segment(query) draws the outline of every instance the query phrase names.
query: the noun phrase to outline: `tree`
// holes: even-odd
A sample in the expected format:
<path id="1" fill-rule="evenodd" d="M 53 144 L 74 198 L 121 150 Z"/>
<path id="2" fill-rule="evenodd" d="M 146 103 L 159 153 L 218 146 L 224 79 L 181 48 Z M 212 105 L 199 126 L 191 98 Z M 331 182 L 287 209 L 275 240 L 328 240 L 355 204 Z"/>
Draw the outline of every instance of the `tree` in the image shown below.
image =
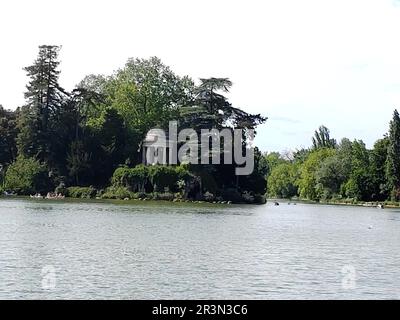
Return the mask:
<path id="1" fill-rule="evenodd" d="M 87 152 L 83 143 L 81 140 L 75 140 L 70 145 L 70 150 L 67 156 L 67 167 L 69 172 L 69 176 L 73 178 L 73 182 L 75 186 L 80 186 L 82 181 L 85 185 L 85 181 L 87 183 L 88 179 L 81 179 L 84 175 L 86 178 L 91 170 L 91 154 Z"/>
<path id="2" fill-rule="evenodd" d="M 352 144 L 352 152 L 351 171 L 349 179 L 344 186 L 344 193 L 347 197 L 352 198 L 356 200 L 361 200 L 366 201 L 371 200 L 372 191 L 372 187 L 370 169 L 370 156 L 369 152 L 366 148 L 364 142 L 361 140 L 355 140 Z"/>
<path id="3" fill-rule="evenodd" d="M 301 167 L 300 177 L 298 181 L 300 197 L 311 200 L 319 200 L 322 196 L 317 187 L 317 172 L 319 169 L 321 164 L 325 159 L 334 155 L 336 150 L 332 149 L 322 148 L 323 149 L 318 149 L 311 152 Z"/>
<path id="4" fill-rule="evenodd" d="M 131 147 L 130 152 L 130 160 L 134 163 L 139 161 L 137 152 L 147 132 L 151 129 L 157 127 L 167 129 L 170 120 L 178 120 L 180 107 L 187 105 L 193 100 L 194 84 L 192 80 L 187 76 L 181 77 L 172 72 L 170 68 L 162 63 L 160 59 L 156 57 L 148 59 L 129 59 L 124 68 L 120 69 L 114 76 L 107 79 L 92 76 L 90 79 L 86 79 L 86 86 L 97 87 L 99 91 L 104 93 L 106 97 L 106 106 L 112 106 L 122 117 L 125 125 L 128 131 L 128 140 Z"/>
<path id="5" fill-rule="evenodd" d="M 16 157 L 17 150 L 16 145 L 16 138 L 17 134 L 16 123 L 16 112 L 11 111 L 4 109 L 0 104 L 0 165 L 5 166 L 13 162 Z"/>
<path id="6" fill-rule="evenodd" d="M 316 173 L 316 178 L 317 188 L 320 189 L 319 193 L 322 194 L 323 198 L 327 199 L 340 194 L 342 184 L 348 180 L 351 168 L 347 164 L 347 162 L 345 158 L 336 153 L 332 156 L 325 158 L 321 163 Z"/>
<path id="7" fill-rule="evenodd" d="M 313 139 L 312 137 L 313 147 L 314 149 L 325 148 L 335 148 L 336 146 L 336 140 L 331 138 L 330 137 L 330 133 L 329 129 L 322 125 L 322 126 L 319 127 L 318 131 L 316 130 Z"/>
<path id="8" fill-rule="evenodd" d="M 273 168 L 268 178 L 268 194 L 271 196 L 281 198 L 290 198 L 297 195 L 298 190 L 296 185 L 296 181 L 298 177 L 298 173 L 296 165 L 289 163 L 282 163 L 277 166 Z"/>
<path id="9" fill-rule="evenodd" d="M 13 190 L 19 194 L 26 195 L 37 192 L 44 193 L 52 189 L 51 180 L 50 182 L 48 171 L 45 165 L 40 163 L 39 161 L 33 158 L 26 158 L 22 156 L 18 156 L 15 162 L 12 163 L 8 168 L 6 172 L 5 179 L 5 190 Z"/>
<path id="10" fill-rule="evenodd" d="M 259 125 L 265 122 L 268 119 L 258 114 L 250 114 L 238 108 L 233 107 L 232 105 L 223 94 L 228 93 L 233 83 L 227 78 L 210 78 L 206 79 L 200 79 L 201 83 L 195 90 L 195 97 L 192 105 L 184 106 L 180 108 L 182 127 L 192 127 L 198 131 L 201 129 L 212 129 L 235 128 L 247 130 L 254 129 Z"/>
<path id="11" fill-rule="evenodd" d="M 338 196 L 338 195 L 343 196 L 343 187 L 350 177 L 352 165 L 353 149 L 353 144 L 348 138 L 343 138 L 335 150 L 335 154 L 331 157 L 325 159 L 321 164 L 317 172 L 317 189 L 319 189 L 319 193 L 323 195 L 323 197 L 328 198 Z"/>
<path id="12" fill-rule="evenodd" d="M 391 196 L 392 200 L 400 200 L 400 119 L 399 114 L 397 110 L 394 110 L 393 118 L 390 123 L 389 134 L 389 139 L 387 159 L 386 170 L 386 178 L 388 182 L 388 186 L 391 192 Z"/>
<path id="13" fill-rule="evenodd" d="M 278 165 L 286 162 L 281 156 L 279 152 L 269 152 L 271 153 L 267 153 L 265 157 L 267 161 L 269 170 L 271 171 L 272 169 Z"/>
<path id="14" fill-rule="evenodd" d="M 43 45 L 39 47 L 39 54 L 33 65 L 29 66 L 24 69 L 30 79 L 25 95 L 26 103 L 21 110 L 17 125 L 19 130 L 17 141 L 18 149 L 19 154 L 29 157 L 33 156 L 47 163 L 51 166 L 54 165 L 56 152 L 53 149 L 54 143 L 58 141 L 57 132 L 59 121 L 57 121 L 60 110 L 63 106 L 64 98 L 67 94 L 58 83 L 58 79 L 60 72 L 58 69 L 59 64 L 58 55 L 60 47 Z"/>
<path id="15" fill-rule="evenodd" d="M 389 139 L 386 135 L 385 137 L 375 142 L 374 147 L 370 154 L 371 172 L 372 186 L 373 190 L 372 199 L 382 201 L 388 199 L 389 195 L 389 192 L 386 177 L 386 165 L 388 153 Z"/>

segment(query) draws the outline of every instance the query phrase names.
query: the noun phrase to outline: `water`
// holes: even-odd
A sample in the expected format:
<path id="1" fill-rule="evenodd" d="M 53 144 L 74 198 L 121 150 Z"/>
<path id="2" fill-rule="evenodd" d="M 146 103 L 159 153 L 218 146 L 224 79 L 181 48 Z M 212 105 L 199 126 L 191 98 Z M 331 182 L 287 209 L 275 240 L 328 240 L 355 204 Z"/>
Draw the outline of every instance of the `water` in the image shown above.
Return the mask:
<path id="1" fill-rule="evenodd" d="M 193 204 L 179 204 L 159 202 L 147 203 L 142 202 L 128 203 L 27 200 L 0 199 L 0 299 L 253 299 L 400 299 L 400 210 L 300 204 L 294 205 L 236 206 Z"/>

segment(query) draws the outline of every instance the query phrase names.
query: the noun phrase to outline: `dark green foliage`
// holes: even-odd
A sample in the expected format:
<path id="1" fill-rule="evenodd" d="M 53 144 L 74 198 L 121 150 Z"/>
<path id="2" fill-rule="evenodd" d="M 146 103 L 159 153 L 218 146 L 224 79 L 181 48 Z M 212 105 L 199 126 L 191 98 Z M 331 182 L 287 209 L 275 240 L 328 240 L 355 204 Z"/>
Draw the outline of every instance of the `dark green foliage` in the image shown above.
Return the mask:
<path id="1" fill-rule="evenodd" d="M 305 149 L 295 152 L 291 160 L 285 160 L 278 154 L 274 153 L 264 156 L 271 169 L 268 176 L 268 194 L 272 196 L 289 197 L 298 193 L 300 197 L 312 200 L 321 200 L 340 199 L 345 202 L 370 201 L 385 201 L 390 196 L 390 190 L 395 198 L 398 194 L 396 187 L 396 169 L 398 162 L 393 160 L 396 156 L 396 147 L 400 137 L 396 132 L 400 132 L 400 124 L 397 128 L 398 115 L 396 111 L 391 124 L 390 134 L 377 141 L 372 150 L 368 150 L 362 140 L 351 141 L 345 138 L 338 144 L 329 137 L 329 130 L 321 126 L 314 139 L 314 147 L 312 151 Z"/>
<path id="2" fill-rule="evenodd" d="M 238 193 L 248 192 L 252 198 L 254 193 L 265 194 L 265 177 L 268 171 L 267 161 L 256 149 L 255 170 L 251 176 L 238 178 L 235 174 L 235 165 L 183 166 L 142 166 L 141 144 L 148 130 L 157 127 L 166 129 L 170 120 L 177 120 L 180 127 L 194 128 L 198 130 L 205 128 L 227 129 L 244 128 L 243 142 L 247 141 L 249 131 L 267 119 L 259 115 L 252 115 L 232 106 L 224 94 L 228 92 L 232 84 L 228 78 L 216 78 L 202 79 L 198 86 L 187 76 L 181 77 L 175 74 L 155 56 L 149 59 L 129 59 L 125 66 L 110 76 L 90 75 L 84 78 L 72 92 L 66 92 L 58 83 L 60 73 L 58 57 L 60 46 L 40 46 L 37 58 L 31 66 L 25 68 L 29 79 L 25 95 L 26 103 L 16 112 L 10 112 L 0 108 L 0 161 L 3 176 L 7 166 L 19 155 L 24 159 L 33 159 L 45 167 L 48 172 L 47 180 L 51 181 L 51 188 L 57 187 L 58 193 L 66 193 L 74 197 L 93 197 L 95 188 L 106 189 L 111 179 L 112 187 L 106 190 L 106 196 L 120 198 L 124 196 L 131 198 L 130 193 L 150 193 L 163 194 L 168 191 L 187 198 L 201 199 L 203 193 L 210 190 L 220 197 L 224 188 L 235 188 Z M 32 184 L 29 190 L 36 192 L 45 188 Z M 17 190 L 22 188 L 14 184 Z"/>
<path id="3" fill-rule="evenodd" d="M 228 93 L 233 83 L 227 78 L 210 78 L 208 79 L 201 79 L 201 84 L 195 89 L 195 97 L 187 107 L 180 107 L 181 127 L 189 127 L 194 128 L 197 132 L 201 129 L 209 129 L 213 128 L 220 129 L 231 127 L 247 129 L 255 129 L 260 124 L 264 123 L 267 119 L 259 114 L 253 115 L 232 106 L 227 99 L 222 93 Z"/>
<path id="4" fill-rule="evenodd" d="M 176 191 L 177 187 L 177 183 L 179 179 L 178 175 L 174 167 L 168 166 L 151 166 L 149 169 L 149 177 L 150 181 L 153 186 L 154 191 L 162 192 L 167 191 Z"/>
<path id="5" fill-rule="evenodd" d="M 388 182 L 388 187 L 391 192 L 391 196 L 392 200 L 396 201 L 400 199 L 400 119 L 399 114 L 397 110 L 394 111 L 392 122 L 391 120 L 390 124 L 389 133 L 388 140 L 389 138 L 388 147 L 387 161 L 386 174 L 386 178 Z"/>
<path id="6" fill-rule="evenodd" d="M 312 137 L 313 147 L 314 149 L 325 148 L 334 148 L 336 145 L 336 140 L 330 138 L 330 133 L 329 129 L 324 126 L 320 126 L 318 130 L 319 131 L 315 131 L 315 134 L 313 138 Z"/>
<path id="7" fill-rule="evenodd" d="M 298 191 L 296 183 L 297 181 L 297 169 L 295 165 L 289 162 L 285 162 L 274 167 L 271 172 L 268 179 L 268 194 L 273 197 L 284 198 L 290 198 L 296 196 Z"/>
<path id="8" fill-rule="evenodd" d="M 115 170 L 111 179 L 112 185 L 116 187 L 123 187 L 135 192 L 143 192 L 148 191 L 161 192 L 168 191 L 175 192 L 179 191 L 179 187 L 178 183 L 181 179 L 184 182 L 193 177 L 190 173 L 183 165 L 179 166 L 165 166 L 161 165 L 149 166 L 139 165 L 133 168 L 123 167 L 118 168 Z"/>
<path id="9" fill-rule="evenodd" d="M 111 186 L 107 188 L 105 192 L 102 196 L 103 199 L 119 199 L 121 200 L 126 199 L 130 199 L 134 198 L 134 193 L 129 190 L 128 189 L 128 188 L 120 186 Z"/>
<path id="10" fill-rule="evenodd" d="M 43 194 L 46 193 L 54 188 L 49 177 L 49 173 L 45 165 L 42 164 L 37 160 L 33 158 L 26 158 L 20 155 L 7 169 L 5 177 L 5 189 L 14 191 L 21 195 L 29 195 L 38 192 Z"/>
<path id="11" fill-rule="evenodd" d="M 244 201 L 240 192 L 235 188 L 229 188 L 222 190 L 221 194 L 222 198 L 226 201 L 231 201 L 234 203 L 240 203 L 244 202 Z"/>
<path id="12" fill-rule="evenodd" d="M 143 165 L 139 165 L 133 168 L 123 167 L 118 168 L 115 170 L 111 179 L 112 185 L 118 187 L 123 187 L 128 188 L 134 192 L 145 192 L 145 187 L 149 180 L 149 168 Z"/>
<path id="13" fill-rule="evenodd" d="M 19 154 L 29 157 L 37 157 L 39 160 L 44 161 L 51 167 L 55 165 L 57 154 L 55 146 L 59 140 L 58 131 L 60 123 L 59 118 L 66 94 L 58 83 L 58 79 L 60 71 L 57 69 L 59 64 L 58 57 L 59 47 L 55 46 L 40 46 L 38 57 L 32 66 L 24 68 L 30 80 L 25 94 L 26 104 L 21 109 L 17 125 L 19 132 L 17 140 Z"/>
<path id="14" fill-rule="evenodd" d="M 267 182 L 264 175 L 254 172 L 253 174 L 246 176 L 242 177 L 241 180 L 240 185 L 241 189 L 247 191 L 251 191 L 256 194 L 264 195 L 266 193 L 267 189 Z"/>
<path id="15" fill-rule="evenodd" d="M 362 141 L 354 141 L 352 147 L 352 158 L 350 178 L 345 188 L 345 193 L 347 197 L 356 199 L 357 200 L 368 200 L 371 194 L 371 177 L 369 169 L 370 165 L 369 153 Z"/>
<path id="16" fill-rule="evenodd" d="M 332 156 L 324 159 L 320 165 L 316 172 L 316 182 L 320 190 L 320 194 L 322 194 L 322 197 L 326 199 L 341 193 L 342 184 L 348 180 L 351 169 L 351 167 L 347 165 L 347 159 L 342 157 L 338 153 Z"/>
<path id="17" fill-rule="evenodd" d="M 67 189 L 67 193 L 66 195 L 73 198 L 86 198 L 88 199 L 96 197 L 97 191 L 94 187 L 89 186 L 91 187 L 68 187 Z"/>
<path id="18" fill-rule="evenodd" d="M 378 140 L 374 145 L 374 147 L 370 154 L 371 170 L 371 176 L 373 187 L 373 194 L 370 196 L 375 200 L 383 201 L 388 198 L 389 194 L 389 187 L 386 181 L 386 166 L 388 153 L 389 141 L 387 136 L 382 139 Z"/>
<path id="19" fill-rule="evenodd" d="M 16 112 L 5 110 L 0 104 L 0 165 L 4 167 L 13 162 L 16 157 L 17 153 L 16 140 L 17 134 L 18 132 L 16 126 Z"/>

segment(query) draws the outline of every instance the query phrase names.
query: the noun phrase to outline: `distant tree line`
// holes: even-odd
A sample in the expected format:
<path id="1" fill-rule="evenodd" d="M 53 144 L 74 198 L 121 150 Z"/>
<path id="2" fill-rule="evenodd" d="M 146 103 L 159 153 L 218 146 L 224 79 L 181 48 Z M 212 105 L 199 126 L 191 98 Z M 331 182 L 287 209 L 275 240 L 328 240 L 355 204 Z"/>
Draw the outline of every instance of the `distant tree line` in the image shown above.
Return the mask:
<path id="1" fill-rule="evenodd" d="M 265 159 L 268 169 L 267 179 L 268 183 L 268 194 L 272 197 L 290 198 L 295 197 L 312 200 L 376 201 L 400 201 L 400 123 L 399 112 L 395 110 L 387 134 L 376 142 L 371 150 L 367 149 L 363 141 L 359 140 L 351 141 L 345 137 L 338 143 L 330 137 L 330 131 L 322 125 L 312 139 L 313 144 L 312 148 L 299 150 L 290 155 L 285 157 L 277 153 L 266 154 Z"/>
<path id="2" fill-rule="evenodd" d="M 115 176 L 122 173 L 120 168 L 133 169 L 141 163 L 141 144 L 148 130 L 155 128 L 168 128 L 169 120 L 177 120 L 180 128 L 193 128 L 198 131 L 209 128 L 232 128 L 254 129 L 267 119 L 258 114 L 253 115 L 232 106 L 224 95 L 233 84 L 226 78 L 200 79 L 199 86 L 187 76 L 180 77 L 155 57 L 148 59 L 129 59 L 125 66 L 108 76 L 100 75 L 88 75 L 69 93 L 59 83 L 59 46 L 39 46 L 39 53 L 33 64 L 25 68 L 29 80 L 25 94 L 26 103 L 14 111 L 6 110 L 0 104 L 0 162 L 2 190 L 14 191 L 20 194 L 54 191 L 64 191 L 74 186 L 74 194 L 87 194 L 77 187 L 90 188 L 88 192 L 93 196 L 92 190 L 99 190 L 97 197 L 111 192 L 109 188 L 125 188 L 122 193 L 129 196 L 139 182 L 129 179 L 122 183 Z M 177 179 L 198 189 L 194 192 L 185 192 L 192 198 L 202 198 L 206 192 L 213 199 L 223 199 L 223 193 L 230 189 L 235 198 L 242 199 L 242 195 L 253 197 L 266 194 L 265 172 L 258 165 L 251 176 L 236 178 L 234 165 L 192 166 L 186 168 L 192 178 Z M 155 169 L 148 175 L 147 192 L 158 192 Z M 169 185 L 163 190 L 178 191 L 184 189 Z M 256 162 L 263 158 L 260 152 L 256 149 Z M 176 174 L 158 168 L 164 174 Z M 242 147 L 246 148 L 246 134 Z"/>

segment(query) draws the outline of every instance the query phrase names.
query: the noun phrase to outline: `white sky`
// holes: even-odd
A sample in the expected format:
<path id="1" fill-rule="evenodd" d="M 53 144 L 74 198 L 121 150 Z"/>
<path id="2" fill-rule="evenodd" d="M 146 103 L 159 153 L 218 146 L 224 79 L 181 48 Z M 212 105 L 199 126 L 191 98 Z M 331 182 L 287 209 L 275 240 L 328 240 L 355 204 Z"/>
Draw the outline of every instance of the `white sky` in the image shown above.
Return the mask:
<path id="1" fill-rule="evenodd" d="M 23 94 L 27 80 L 22 68 L 34 62 L 39 44 L 57 44 L 63 46 L 60 56 L 62 74 L 60 80 L 62 86 L 70 90 L 88 73 L 109 73 L 125 64 L 128 57 L 146 58 L 157 55 L 179 75 L 187 74 L 195 79 L 202 77 L 228 77 L 235 83 L 229 96 L 233 104 L 250 112 L 263 114 L 269 117 L 268 123 L 259 128 L 256 143 L 264 151 L 278 151 L 310 145 L 313 132 L 320 124 L 326 125 L 337 140 L 343 137 L 363 139 L 369 147 L 386 132 L 395 106 L 400 109 L 400 2 L 395 0 L 292 0 L 257 1 L 209 0 L 140 0 L 91 1 L 87 0 L 15 0 L 0 2 L 0 104 L 11 110 L 24 103 Z"/>

